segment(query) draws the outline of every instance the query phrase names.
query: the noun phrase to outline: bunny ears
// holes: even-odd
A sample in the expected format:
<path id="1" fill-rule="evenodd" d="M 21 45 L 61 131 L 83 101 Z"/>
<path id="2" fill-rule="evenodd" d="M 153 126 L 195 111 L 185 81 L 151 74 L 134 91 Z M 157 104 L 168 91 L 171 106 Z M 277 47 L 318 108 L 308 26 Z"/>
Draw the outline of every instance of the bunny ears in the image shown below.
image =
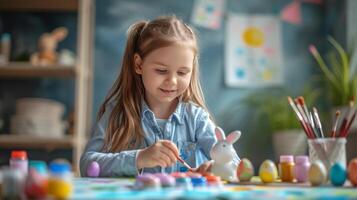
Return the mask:
<path id="1" fill-rule="evenodd" d="M 215 132 L 216 137 L 218 141 L 225 140 L 230 144 L 232 144 L 236 142 L 240 137 L 241 136 L 241 132 L 239 131 L 234 131 L 230 133 L 227 137 L 226 139 L 224 132 L 220 127 L 216 127 Z"/>

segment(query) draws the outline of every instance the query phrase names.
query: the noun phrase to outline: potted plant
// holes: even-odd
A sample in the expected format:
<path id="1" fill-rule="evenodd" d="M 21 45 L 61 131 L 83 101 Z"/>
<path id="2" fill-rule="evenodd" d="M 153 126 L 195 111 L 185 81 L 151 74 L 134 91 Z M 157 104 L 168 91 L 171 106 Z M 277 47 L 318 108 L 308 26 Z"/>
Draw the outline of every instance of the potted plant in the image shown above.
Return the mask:
<path id="1" fill-rule="evenodd" d="M 330 50 L 326 57 L 327 59 L 327 63 L 325 60 L 320 54 L 317 49 L 314 45 L 309 45 L 309 51 L 311 52 L 323 74 L 322 78 L 326 91 L 327 98 L 332 108 L 333 117 L 336 110 L 341 110 L 341 112 L 346 112 L 348 106 L 351 99 L 356 105 L 357 97 L 357 70 L 356 61 L 351 63 L 351 59 L 352 51 L 350 55 L 349 55 L 336 40 L 329 36 L 327 39 L 334 49 Z M 355 122 L 353 127 L 356 127 L 357 123 Z"/>
<path id="2" fill-rule="evenodd" d="M 277 160 L 280 155 L 302 155 L 307 153 L 307 138 L 304 131 L 302 130 L 301 126 L 289 104 L 287 98 L 290 94 L 282 88 L 277 90 L 260 92 L 252 94 L 242 100 L 245 104 L 255 108 L 257 110 L 258 121 L 266 120 L 266 123 L 257 123 L 268 125 L 265 129 L 266 132 L 270 132 L 272 135 L 273 149 Z M 320 94 L 316 91 L 312 91 L 308 86 L 303 90 L 303 95 L 306 101 L 306 104 L 311 106 Z"/>

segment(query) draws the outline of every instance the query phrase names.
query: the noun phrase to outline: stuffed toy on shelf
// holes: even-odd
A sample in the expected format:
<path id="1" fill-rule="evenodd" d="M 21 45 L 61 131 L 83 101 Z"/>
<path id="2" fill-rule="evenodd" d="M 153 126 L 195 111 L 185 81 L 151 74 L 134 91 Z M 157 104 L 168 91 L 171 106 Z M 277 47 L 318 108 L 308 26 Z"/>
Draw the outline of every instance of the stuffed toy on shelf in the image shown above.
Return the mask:
<path id="1" fill-rule="evenodd" d="M 58 55 L 56 51 L 57 46 L 59 42 L 65 39 L 68 33 L 68 29 L 64 27 L 59 27 L 54 30 L 50 33 L 45 33 L 40 36 L 38 43 L 38 51 L 31 55 L 31 57 L 30 61 L 32 65 L 46 66 L 49 65 L 57 64 L 58 62 Z"/>

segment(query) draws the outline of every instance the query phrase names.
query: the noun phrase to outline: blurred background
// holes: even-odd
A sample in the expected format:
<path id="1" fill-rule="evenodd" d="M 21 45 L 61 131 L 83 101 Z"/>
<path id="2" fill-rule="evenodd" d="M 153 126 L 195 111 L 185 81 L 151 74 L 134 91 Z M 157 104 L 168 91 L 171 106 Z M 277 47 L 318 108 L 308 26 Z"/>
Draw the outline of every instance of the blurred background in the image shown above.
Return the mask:
<path id="1" fill-rule="evenodd" d="M 0 70 L 0 165 L 8 165 L 11 150 L 27 150 L 30 159 L 50 161 L 57 158 L 64 158 L 76 164 L 96 117 L 100 105 L 117 76 L 126 41 L 126 32 L 129 26 L 138 20 L 154 18 L 161 15 L 175 15 L 193 27 L 198 33 L 200 51 L 200 76 L 207 104 L 216 122 L 227 134 L 234 130 L 242 130 L 242 138 L 234 145 L 239 156 L 248 158 L 257 166 L 265 159 L 275 160 L 280 154 L 307 154 L 306 137 L 302 130 L 294 113 L 288 103 L 287 96 L 296 97 L 303 96 L 309 109 L 318 108 L 325 134 L 329 134 L 334 118 L 334 114 L 338 108 L 344 113 L 356 91 L 356 61 L 355 40 L 357 36 L 356 19 L 357 1 L 347 0 L 191 0 L 174 1 L 153 0 L 149 3 L 144 0 L 68 1 L 14 0 L 0 0 L 0 23 L 1 45 Z M 343 89 L 342 80 L 348 80 L 348 92 L 342 93 L 331 88 L 327 77 L 310 51 L 315 46 L 333 73 L 347 66 L 349 74 L 337 81 Z M 357 155 L 357 133 L 355 122 L 348 136 L 347 149 L 348 160 Z M 46 36 L 54 40 L 55 47 L 48 45 L 54 52 L 55 60 L 45 54 L 47 42 L 41 43 Z M 346 53 L 336 52 L 336 42 Z M 348 64 L 344 63 L 341 55 L 348 57 Z"/>

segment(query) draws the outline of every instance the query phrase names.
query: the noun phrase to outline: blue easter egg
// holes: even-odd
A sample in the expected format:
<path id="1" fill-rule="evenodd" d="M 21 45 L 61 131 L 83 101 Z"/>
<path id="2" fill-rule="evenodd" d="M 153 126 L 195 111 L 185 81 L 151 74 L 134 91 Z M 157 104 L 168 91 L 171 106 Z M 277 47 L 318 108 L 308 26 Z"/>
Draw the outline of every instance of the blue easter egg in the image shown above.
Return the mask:
<path id="1" fill-rule="evenodd" d="M 340 163 L 336 163 L 331 167 L 330 172 L 330 179 L 331 183 L 335 186 L 340 186 L 344 185 L 345 182 L 347 177 L 347 173 L 345 167 Z"/>

